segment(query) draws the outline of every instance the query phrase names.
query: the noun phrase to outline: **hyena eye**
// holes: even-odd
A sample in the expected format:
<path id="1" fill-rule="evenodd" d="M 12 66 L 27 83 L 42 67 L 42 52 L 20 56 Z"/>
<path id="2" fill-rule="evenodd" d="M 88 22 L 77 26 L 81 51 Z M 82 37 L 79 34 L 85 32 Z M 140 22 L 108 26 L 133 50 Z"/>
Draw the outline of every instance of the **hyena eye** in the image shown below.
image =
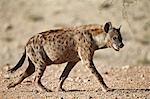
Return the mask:
<path id="1" fill-rule="evenodd" d="M 118 37 L 113 37 L 113 40 L 116 40 L 117 38 Z"/>

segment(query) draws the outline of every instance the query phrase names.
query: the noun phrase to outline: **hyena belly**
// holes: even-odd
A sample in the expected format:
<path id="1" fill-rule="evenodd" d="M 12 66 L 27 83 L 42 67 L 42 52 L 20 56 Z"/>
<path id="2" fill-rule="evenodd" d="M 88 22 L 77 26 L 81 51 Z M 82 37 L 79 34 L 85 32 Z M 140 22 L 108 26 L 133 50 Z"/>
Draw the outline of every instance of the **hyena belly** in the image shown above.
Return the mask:
<path id="1" fill-rule="evenodd" d="M 54 64 L 58 64 L 62 63 L 76 60 L 78 58 L 78 54 L 76 48 L 74 39 L 72 39 L 72 38 L 69 34 L 57 33 L 56 34 L 51 36 L 50 34 L 48 39 L 47 37 L 48 41 L 47 39 L 43 45 L 45 51 L 47 55 L 52 62 Z"/>

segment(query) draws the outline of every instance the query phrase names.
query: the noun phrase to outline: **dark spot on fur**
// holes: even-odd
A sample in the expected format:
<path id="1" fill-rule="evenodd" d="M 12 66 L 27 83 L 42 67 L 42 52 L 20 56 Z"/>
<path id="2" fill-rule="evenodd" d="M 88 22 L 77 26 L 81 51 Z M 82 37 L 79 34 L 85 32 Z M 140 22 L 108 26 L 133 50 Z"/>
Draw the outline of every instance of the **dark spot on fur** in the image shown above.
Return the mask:
<path id="1" fill-rule="evenodd" d="M 35 56 L 35 54 L 33 53 L 30 55 Z"/>
<path id="2" fill-rule="evenodd" d="M 65 45 L 68 45 L 68 41 L 64 42 L 67 44 Z"/>
<path id="3" fill-rule="evenodd" d="M 61 43 L 61 40 L 56 41 L 59 43 Z"/>
<path id="4" fill-rule="evenodd" d="M 80 36 L 79 41 L 81 41 L 81 37 Z"/>
<path id="5" fill-rule="evenodd" d="M 37 63 L 37 61 L 33 61 L 35 62 L 36 65 Z"/>
<path id="6" fill-rule="evenodd" d="M 39 49 L 39 47 L 37 46 L 34 47 L 37 49 Z"/>
<path id="7" fill-rule="evenodd" d="M 69 39 L 70 42 L 71 38 L 71 36 Z"/>
<path id="8" fill-rule="evenodd" d="M 53 38 L 56 38 L 56 36 L 55 34 Z"/>
<path id="9" fill-rule="evenodd" d="M 53 41 L 55 40 L 53 36 L 52 42 Z"/>
<path id="10" fill-rule="evenodd" d="M 61 38 L 62 39 L 64 39 L 63 35 Z"/>
<path id="11" fill-rule="evenodd" d="M 62 46 L 61 50 L 63 51 L 64 49 Z"/>
<path id="12" fill-rule="evenodd" d="M 57 49 L 53 49 L 54 53 L 56 50 Z"/>
<path id="13" fill-rule="evenodd" d="M 83 39 L 84 43 L 86 42 L 85 38 L 84 41 Z"/>
<path id="14" fill-rule="evenodd" d="M 37 61 L 39 61 L 38 57 L 36 60 Z"/>
<path id="15" fill-rule="evenodd" d="M 40 68 L 40 71 L 44 71 L 44 69 L 42 68 Z"/>
<path id="16" fill-rule="evenodd" d="M 75 42 L 73 40 L 73 46 L 75 46 Z"/>

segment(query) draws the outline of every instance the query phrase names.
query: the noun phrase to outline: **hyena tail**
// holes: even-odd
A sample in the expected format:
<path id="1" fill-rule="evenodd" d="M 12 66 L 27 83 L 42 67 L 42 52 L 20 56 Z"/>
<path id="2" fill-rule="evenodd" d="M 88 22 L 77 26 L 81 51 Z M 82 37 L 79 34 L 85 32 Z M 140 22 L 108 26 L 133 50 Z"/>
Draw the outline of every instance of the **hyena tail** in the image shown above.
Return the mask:
<path id="1" fill-rule="evenodd" d="M 26 56 L 26 49 L 23 54 L 23 55 L 19 61 L 16 65 L 16 66 L 8 70 L 8 72 L 12 73 L 16 71 L 17 69 L 21 67 L 25 60 Z"/>

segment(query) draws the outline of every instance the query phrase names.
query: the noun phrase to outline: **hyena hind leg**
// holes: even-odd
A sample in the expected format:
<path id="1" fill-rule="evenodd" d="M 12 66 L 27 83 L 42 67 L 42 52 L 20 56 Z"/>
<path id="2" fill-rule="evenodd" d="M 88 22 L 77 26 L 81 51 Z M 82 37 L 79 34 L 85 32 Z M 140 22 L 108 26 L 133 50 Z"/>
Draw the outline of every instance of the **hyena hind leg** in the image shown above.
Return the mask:
<path id="1" fill-rule="evenodd" d="M 28 58 L 29 64 L 29 65 L 25 72 L 21 74 L 21 78 L 16 82 L 10 83 L 7 87 L 8 89 L 14 87 L 19 84 L 26 78 L 33 74 L 35 71 L 35 67 L 31 60 Z"/>
<path id="2" fill-rule="evenodd" d="M 44 63 L 40 63 L 38 66 L 36 73 L 36 75 L 35 80 L 34 80 L 36 85 L 41 89 L 44 91 L 49 92 L 53 92 L 51 90 L 46 88 L 41 82 L 41 79 L 43 75 L 46 68 L 46 64 L 45 66 Z"/>
<path id="3" fill-rule="evenodd" d="M 76 61 L 70 62 L 68 62 L 68 63 L 63 71 L 63 72 L 60 77 L 59 79 L 59 83 L 58 86 L 57 91 L 64 91 L 66 90 L 62 88 L 64 82 L 68 76 L 70 72 L 79 60 Z"/>

